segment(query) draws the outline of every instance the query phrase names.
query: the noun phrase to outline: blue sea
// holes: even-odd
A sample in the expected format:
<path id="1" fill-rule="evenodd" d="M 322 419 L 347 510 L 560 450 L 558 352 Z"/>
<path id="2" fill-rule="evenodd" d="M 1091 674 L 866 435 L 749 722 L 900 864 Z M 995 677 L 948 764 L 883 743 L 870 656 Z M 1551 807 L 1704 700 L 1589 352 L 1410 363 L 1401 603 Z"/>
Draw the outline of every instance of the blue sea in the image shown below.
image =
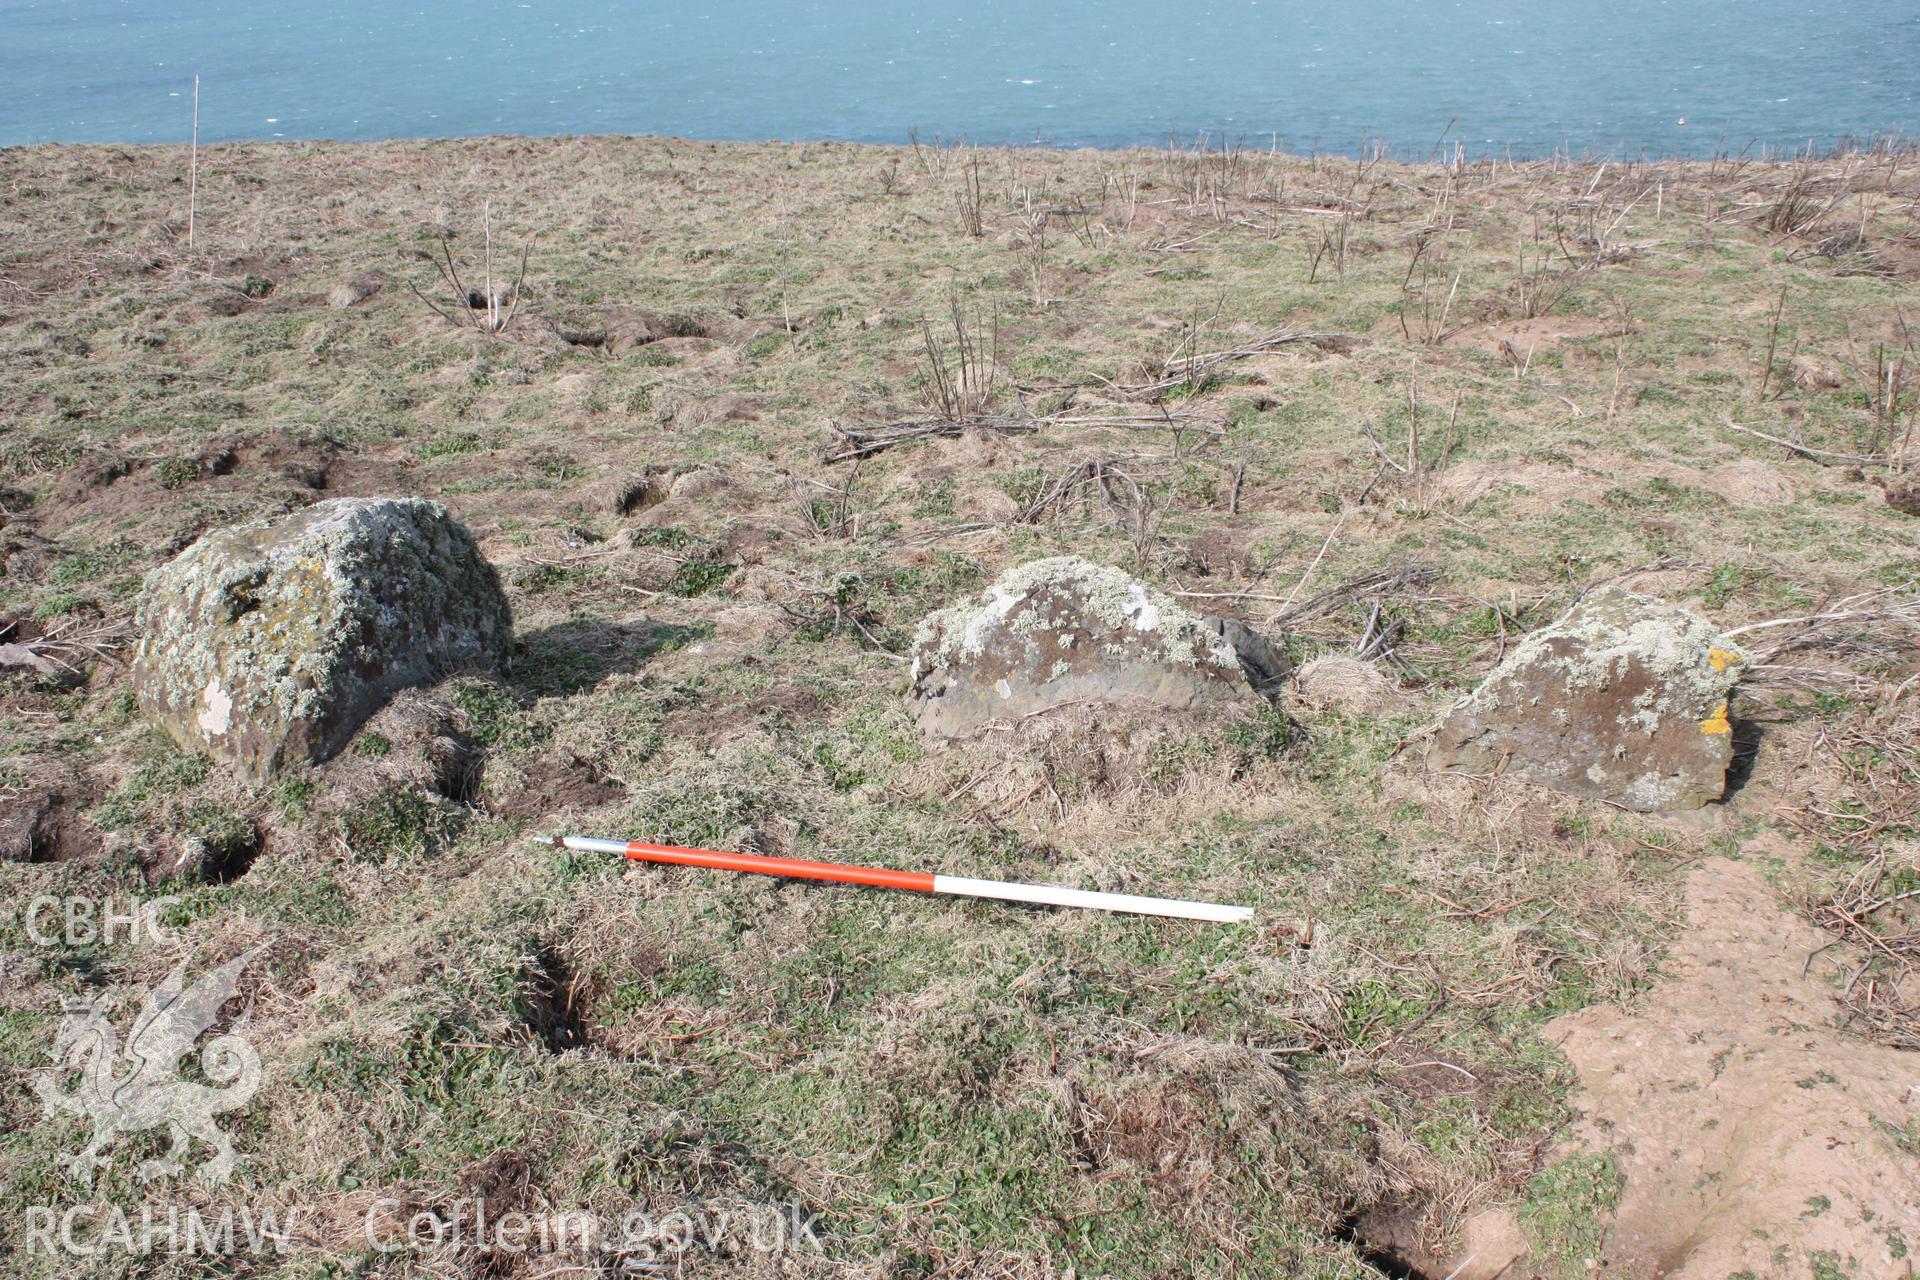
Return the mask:
<path id="1" fill-rule="evenodd" d="M 885 142 L 966 134 L 974 143 L 1122 146 L 1196 135 L 1296 151 L 1352 151 L 1382 141 L 1403 156 L 1463 144 L 1469 155 L 1703 154 L 1758 145 L 1784 148 L 1920 130 L 1920 0 L 1037 0 L 652 0 L 0 0 L 0 142 L 177 142 L 188 138 L 193 75 L 200 74 L 202 139 L 356 139 L 493 134 L 659 133 L 709 139 L 832 139 Z"/>

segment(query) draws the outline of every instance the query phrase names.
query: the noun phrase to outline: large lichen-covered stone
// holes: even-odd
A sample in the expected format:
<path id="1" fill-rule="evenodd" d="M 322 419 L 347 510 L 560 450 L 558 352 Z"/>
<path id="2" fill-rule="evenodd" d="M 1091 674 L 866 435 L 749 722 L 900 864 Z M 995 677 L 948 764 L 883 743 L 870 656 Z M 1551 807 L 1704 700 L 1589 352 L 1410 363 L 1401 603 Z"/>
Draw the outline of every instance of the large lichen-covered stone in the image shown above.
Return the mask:
<path id="1" fill-rule="evenodd" d="M 1488 678 L 1446 715 L 1428 752 L 1435 768 L 1513 775 L 1577 795 L 1601 798 L 1641 812 L 1695 808 L 1722 796 L 1732 753 L 1729 701 L 1746 657 L 1710 623 L 1663 601 L 1613 587 L 1590 592 L 1556 622 L 1527 636 Z"/>
<path id="2" fill-rule="evenodd" d="M 922 731 L 939 736 L 962 735 L 995 720 L 1015 719 L 1077 701 L 1176 709 L 1249 700 L 1288 673 L 1283 652 L 1240 624 L 1199 617 L 1124 572 L 1069 556 L 1032 561 L 1007 571 L 975 600 L 938 611 L 924 619 L 914 641 L 910 701 Z"/>
<path id="3" fill-rule="evenodd" d="M 504 660 L 511 633 L 510 612 L 495 573 L 466 529 L 436 502 L 410 499 L 330 499 L 286 517 L 212 531 L 146 579 L 133 670 L 134 690 L 141 709 L 184 746 L 233 762 L 259 777 L 291 763 L 325 761 L 398 689 L 431 683 L 453 672 L 495 669 Z"/>

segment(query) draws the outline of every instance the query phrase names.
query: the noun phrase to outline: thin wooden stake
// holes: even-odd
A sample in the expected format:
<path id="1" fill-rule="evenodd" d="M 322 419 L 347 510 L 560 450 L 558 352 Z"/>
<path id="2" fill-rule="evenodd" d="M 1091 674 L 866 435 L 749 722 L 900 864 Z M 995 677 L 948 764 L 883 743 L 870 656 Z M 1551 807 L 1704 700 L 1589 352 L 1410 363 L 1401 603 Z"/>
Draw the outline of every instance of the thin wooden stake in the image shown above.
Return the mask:
<path id="1" fill-rule="evenodd" d="M 491 229 L 491 203 L 490 198 L 483 204 L 483 223 L 485 243 L 485 277 L 487 328 L 489 333 L 499 333 L 499 308 L 493 285 L 493 239 Z"/>
<path id="2" fill-rule="evenodd" d="M 190 154 L 189 251 L 195 248 L 197 196 L 197 163 L 200 78 L 196 73 L 194 77 L 192 112 L 192 124 Z"/>

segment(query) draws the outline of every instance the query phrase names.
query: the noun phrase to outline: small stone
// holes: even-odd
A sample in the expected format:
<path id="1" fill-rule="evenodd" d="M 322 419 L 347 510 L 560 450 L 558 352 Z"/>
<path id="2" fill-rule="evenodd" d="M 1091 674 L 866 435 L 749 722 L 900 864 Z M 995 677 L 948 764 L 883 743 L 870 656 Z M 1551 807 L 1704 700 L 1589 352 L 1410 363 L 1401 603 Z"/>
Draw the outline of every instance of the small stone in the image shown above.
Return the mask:
<path id="1" fill-rule="evenodd" d="M 1843 370 L 1833 362 L 1816 357 L 1803 355 L 1794 358 L 1790 364 L 1793 383 L 1803 391 L 1821 391 L 1837 389 L 1843 386 L 1845 381 Z"/>
<path id="2" fill-rule="evenodd" d="M 1302 665 L 1295 679 L 1295 690 L 1303 703 L 1315 709 L 1354 715 L 1379 713 L 1391 705 L 1398 690 L 1395 682 L 1370 663 L 1348 655 L 1332 654 L 1316 658 Z"/>
<path id="3" fill-rule="evenodd" d="M 184 747 L 235 763 L 258 778 L 295 763 L 326 761 L 398 690 L 432 683 L 452 673 L 498 669 L 510 641 L 511 617 L 497 577 L 467 530 L 438 503 L 411 499 L 332 499 L 285 517 L 212 531 L 146 579 L 133 667 L 133 689 L 141 709 Z"/>
<path id="4" fill-rule="evenodd" d="M 1276 695 L 1293 670 L 1291 662 L 1283 649 L 1239 620 L 1209 616 L 1200 618 L 1200 623 L 1222 638 L 1234 652 L 1248 681 L 1255 692 L 1268 697 Z"/>
<path id="5" fill-rule="evenodd" d="M 193 881 L 203 879 L 209 865 L 215 861 L 213 852 L 202 837 L 190 835 L 160 835 L 139 849 L 139 856 L 147 883 L 154 884 L 169 880 Z"/>
<path id="6" fill-rule="evenodd" d="M 965 734 L 996 720 L 1012 720 L 1071 703 L 1092 702 L 1174 710 L 1254 700 L 1260 687 L 1285 677 L 1285 654 L 1241 624 L 1196 616 L 1169 597 L 1120 571 L 1069 556 L 1033 561 L 1008 570 L 976 600 L 938 611 L 923 621 L 914 640 L 910 701 L 922 731 L 940 737 Z"/>
<path id="7" fill-rule="evenodd" d="M 709 467 L 696 467 L 675 476 L 670 486 L 670 496 L 676 500 L 691 501 L 726 489 L 730 483 L 726 474 L 718 469 Z"/>
<path id="8" fill-rule="evenodd" d="M 1591 592 L 1556 622 L 1527 636 L 1485 681 L 1446 715 L 1428 752 L 1433 768 L 1515 776 L 1572 794 L 1607 800 L 1632 810 L 1654 812 L 1696 808 L 1722 796 L 1733 747 L 1728 705 L 1746 656 L 1711 623 L 1660 600 L 1609 586 Z"/>

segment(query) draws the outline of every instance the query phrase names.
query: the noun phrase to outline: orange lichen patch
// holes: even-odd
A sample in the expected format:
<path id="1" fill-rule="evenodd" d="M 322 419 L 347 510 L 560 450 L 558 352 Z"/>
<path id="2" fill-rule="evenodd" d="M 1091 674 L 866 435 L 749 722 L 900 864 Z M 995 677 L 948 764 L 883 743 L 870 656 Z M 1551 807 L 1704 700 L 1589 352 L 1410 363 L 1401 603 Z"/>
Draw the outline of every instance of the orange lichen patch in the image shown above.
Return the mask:
<path id="1" fill-rule="evenodd" d="M 1732 731 L 1728 717 L 1728 702 L 1723 699 L 1712 715 L 1700 722 L 1700 726 L 1702 734 L 1727 734 Z"/>
<path id="2" fill-rule="evenodd" d="M 1708 656 L 1711 664 L 1717 672 L 1723 672 L 1734 666 L 1744 664 L 1745 656 L 1737 651 L 1724 649 L 1717 647 L 1710 647 Z"/>

